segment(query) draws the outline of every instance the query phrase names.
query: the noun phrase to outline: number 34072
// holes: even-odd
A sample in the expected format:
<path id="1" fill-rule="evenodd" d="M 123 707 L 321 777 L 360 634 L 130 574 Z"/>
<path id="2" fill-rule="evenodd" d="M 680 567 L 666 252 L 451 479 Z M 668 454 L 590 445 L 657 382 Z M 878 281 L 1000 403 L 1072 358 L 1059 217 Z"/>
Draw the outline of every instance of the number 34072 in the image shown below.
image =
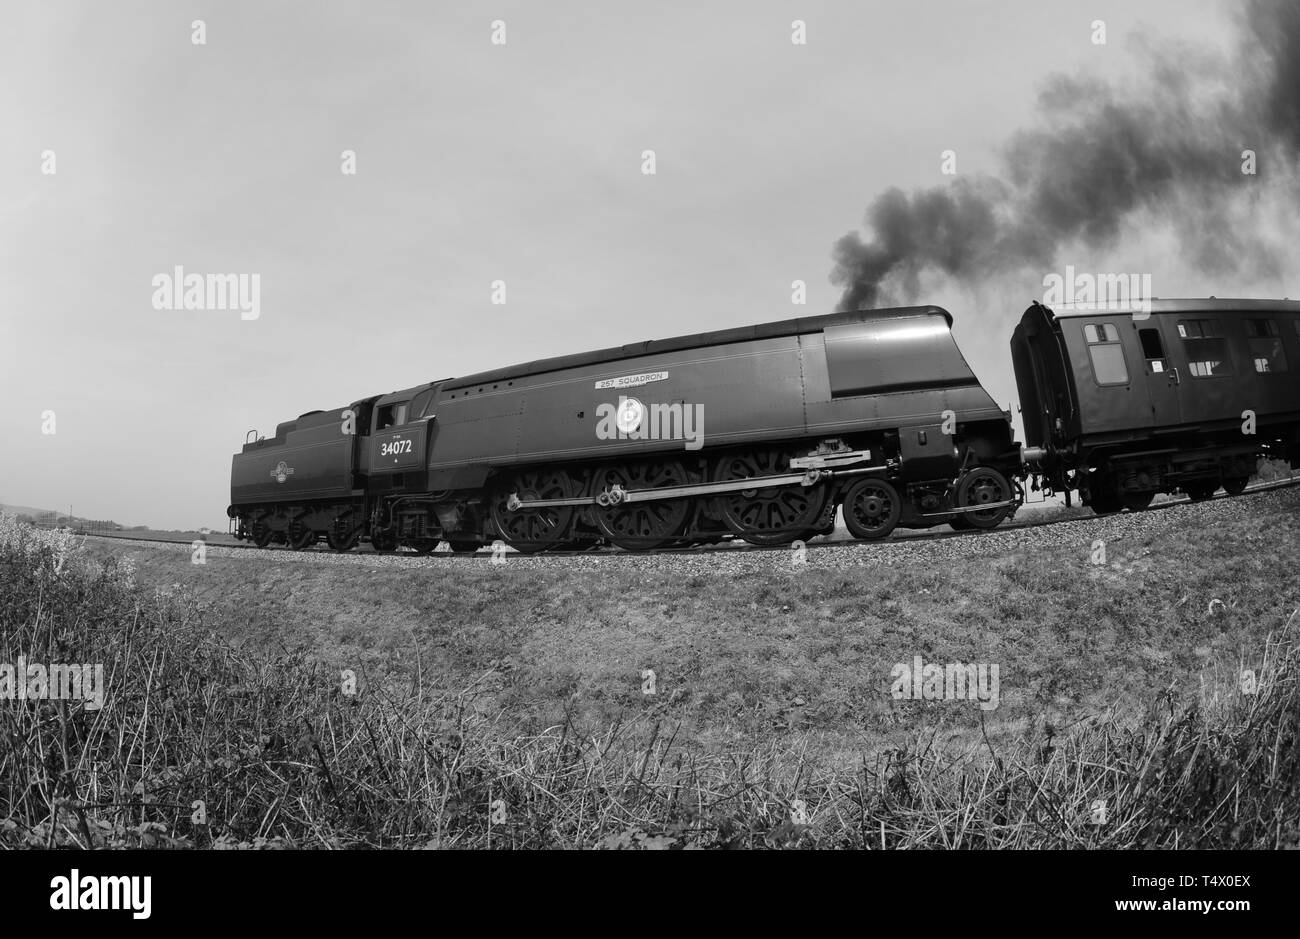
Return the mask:
<path id="1" fill-rule="evenodd" d="M 402 439 L 389 442 L 381 445 L 381 456 L 397 455 L 412 452 L 412 440 L 408 439 Z"/>

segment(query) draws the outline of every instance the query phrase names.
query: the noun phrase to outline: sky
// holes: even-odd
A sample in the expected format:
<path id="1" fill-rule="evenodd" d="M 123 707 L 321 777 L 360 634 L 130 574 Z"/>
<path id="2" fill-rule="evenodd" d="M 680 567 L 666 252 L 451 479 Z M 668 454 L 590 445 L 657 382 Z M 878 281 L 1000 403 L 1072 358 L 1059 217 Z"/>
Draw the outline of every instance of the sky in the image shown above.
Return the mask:
<path id="1" fill-rule="evenodd" d="M 1232 39 L 1231 7 L 1212 0 L 823 2 L 581 3 L 87 2 L 13 0 L 0 16 L 0 501 L 156 528 L 224 528 L 231 458 L 251 428 L 270 434 L 279 421 L 401 387 L 553 355 L 833 311 L 841 291 L 829 281 L 832 247 L 883 190 L 941 184 L 941 154 L 955 150 L 958 174 L 996 170 L 1005 140 L 1031 121 L 1044 79 L 1060 71 L 1121 81 L 1144 68 L 1144 49 L 1188 44 L 1221 49 Z M 1022 310 L 1044 292 L 1040 279 L 1019 275 L 974 287 L 935 279 L 921 300 L 951 309 L 957 339 L 978 376 L 1003 407 L 1016 401 L 1007 342 Z M 1079 269 L 1152 271 L 1161 296 L 1300 296 L 1295 279 L 1206 276 L 1156 233 L 1137 228 L 1104 254 L 1080 253 Z M 232 310 L 156 310 L 154 278 L 180 265 L 188 272 L 258 274 L 261 302 L 256 320 Z M 807 282 L 806 304 L 792 303 L 792 281 Z M 793 20 L 806 23 L 806 44 L 791 43 Z M 1097 19 L 1106 22 L 1106 45 L 1091 41 Z M 655 151 L 655 174 L 642 173 L 644 150 Z M 506 282 L 506 303 L 492 303 L 495 280 Z M 505 21 L 505 44 L 492 43 L 496 20 Z M 355 173 L 343 173 L 344 150 L 355 153 Z"/>

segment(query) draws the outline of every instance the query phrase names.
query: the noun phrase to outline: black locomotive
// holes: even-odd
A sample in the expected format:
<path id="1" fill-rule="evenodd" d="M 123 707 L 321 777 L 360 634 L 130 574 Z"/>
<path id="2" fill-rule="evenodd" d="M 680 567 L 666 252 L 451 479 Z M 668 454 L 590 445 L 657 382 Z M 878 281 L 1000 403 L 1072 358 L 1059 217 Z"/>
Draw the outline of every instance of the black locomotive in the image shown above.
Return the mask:
<path id="1" fill-rule="evenodd" d="M 934 306 L 849 312 L 720 331 L 543 360 L 371 397 L 280 424 L 273 438 L 249 439 L 233 460 L 231 516 L 237 537 L 303 549 L 324 538 L 334 550 L 347 551 L 364 539 L 383 552 L 403 546 L 427 553 L 445 540 L 458 552 L 499 540 L 526 552 L 610 544 L 632 550 L 740 539 L 762 546 L 788 543 L 831 531 L 838 507 L 851 534 L 862 539 L 884 538 L 896 527 L 994 527 L 1023 504 L 1025 478 L 1067 493 L 1074 488 L 1098 513 L 1145 505 L 1156 492 L 1180 489 L 1200 499 L 1220 485 L 1237 492 L 1262 455 L 1300 457 L 1300 303 L 1210 300 L 1157 302 L 1152 310 L 1058 315 L 1035 303 L 1016 330 L 1011 347 L 1030 446 L 1014 442 L 1010 414 L 1000 409 L 976 379 L 951 336 L 951 315 Z"/>

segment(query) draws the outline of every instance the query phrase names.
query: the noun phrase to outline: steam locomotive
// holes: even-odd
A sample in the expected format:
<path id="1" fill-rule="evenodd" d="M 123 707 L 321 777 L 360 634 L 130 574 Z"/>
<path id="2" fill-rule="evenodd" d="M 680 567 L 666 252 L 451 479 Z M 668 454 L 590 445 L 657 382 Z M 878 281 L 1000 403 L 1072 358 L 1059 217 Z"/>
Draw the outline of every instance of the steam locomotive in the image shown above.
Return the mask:
<path id="1" fill-rule="evenodd" d="M 786 544 L 832 531 L 838 508 L 854 538 L 884 539 L 897 527 L 994 528 L 1023 504 L 1026 484 L 1079 496 L 1099 514 L 1145 507 L 1158 492 L 1184 491 L 1197 500 L 1221 487 L 1239 493 L 1263 455 L 1300 461 L 1300 302 L 1211 300 L 1154 302 L 1149 309 L 1055 312 L 1037 303 L 1026 311 L 1010 342 L 1028 445 L 1014 441 L 1011 419 L 979 383 L 953 339 L 951 314 L 934 306 L 844 312 L 642 343 L 532 362 L 374 396 L 280 424 L 270 439 L 250 431 L 232 466 L 230 518 L 237 538 L 304 549 L 323 539 L 337 552 L 367 541 L 378 551 L 432 552 L 443 540 L 460 553 L 500 540 L 525 553 L 611 544 L 631 551 L 737 539 L 760 545 Z"/>

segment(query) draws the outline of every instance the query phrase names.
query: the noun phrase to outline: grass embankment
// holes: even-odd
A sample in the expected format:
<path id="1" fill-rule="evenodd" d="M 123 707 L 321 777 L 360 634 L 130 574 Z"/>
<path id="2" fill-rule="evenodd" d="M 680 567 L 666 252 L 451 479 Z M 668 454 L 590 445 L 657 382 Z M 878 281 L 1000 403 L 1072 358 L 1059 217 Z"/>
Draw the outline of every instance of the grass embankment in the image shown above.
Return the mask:
<path id="1" fill-rule="evenodd" d="M 1285 623 L 1300 599 L 1292 560 L 1300 546 L 1294 494 L 1244 507 L 1208 532 L 1193 521 L 1109 546 L 1107 564 L 1094 566 L 1091 541 L 987 557 L 971 548 L 937 560 L 834 568 L 815 553 L 797 570 L 778 552 L 721 575 L 713 559 L 561 563 L 446 561 L 418 568 L 366 559 L 282 562 L 210 551 L 207 565 L 191 565 L 189 550 L 102 545 L 96 559 L 12 526 L 0 540 L 0 661 L 103 662 L 109 691 L 100 711 L 75 702 L 0 702 L 0 839 L 9 844 L 393 846 L 1127 846 L 1272 847 L 1300 841 L 1300 654 Z M 989 662 L 1000 666 L 1000 706 L 986 713 L 971 701 L 894 701 L 890 668 L 920 655 L 927 663 Z M 1242 693 L 1241 669 L 1255 670 L 1259 689 Z M 355 695 L 340 690 L 343 669 L 358 675 Z M 645 694 L 647 669 L 655 672 L 655 694 Z M 207 824 L 193 821 L 200 800 Z"/>

